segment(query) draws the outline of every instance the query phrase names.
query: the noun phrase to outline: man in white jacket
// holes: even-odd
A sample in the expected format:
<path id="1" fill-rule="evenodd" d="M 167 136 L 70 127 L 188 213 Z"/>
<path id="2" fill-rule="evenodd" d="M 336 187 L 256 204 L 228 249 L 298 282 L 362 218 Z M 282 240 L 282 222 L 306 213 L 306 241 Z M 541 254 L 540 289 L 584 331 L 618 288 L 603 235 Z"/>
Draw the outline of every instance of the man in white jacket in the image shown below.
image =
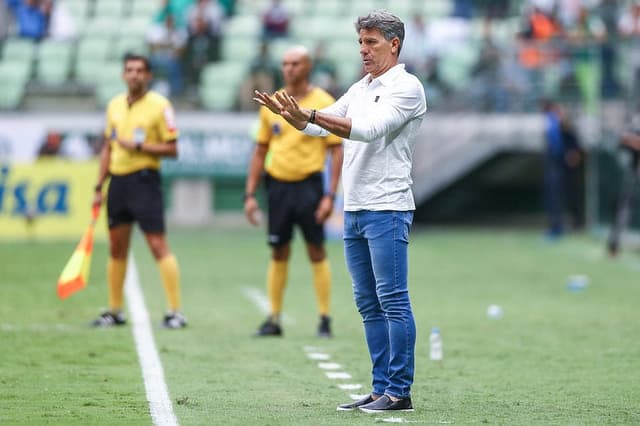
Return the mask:
<path id="1" fill-rule="evenodd" d="M 400 19 L 386 11 L 375 11 L 357 19 L 355 26 L 358 33 L 361 55 L 366 76 L 355 84 L 334 104 L 319 111 L 301 108 L 293 97 L 283 91 L 272 95 L 256 92 L 254 100 L 286 118 L 294 127 L 309 135 L 326 135 L 331 133 L 344 138 L 343 184 L 344 190 L 344 226 L 345 258 L 351 276 L 355 302 L 363 320 L 365 334 L 372 362 L 372 392 L 360 401 L 338 406 L 338 410 L 361 410 L 366 412 L 413 411 L 410 392 L 414 374 L 414 355 L 416 331 L 408 293 L 408 241 L 415 205 L 411 189 L 411 170 L 414 139 L 426 112 L 425 89 L 416 77 L 406 72 L 398 60 L 404 37 L 404 25 Z"/>

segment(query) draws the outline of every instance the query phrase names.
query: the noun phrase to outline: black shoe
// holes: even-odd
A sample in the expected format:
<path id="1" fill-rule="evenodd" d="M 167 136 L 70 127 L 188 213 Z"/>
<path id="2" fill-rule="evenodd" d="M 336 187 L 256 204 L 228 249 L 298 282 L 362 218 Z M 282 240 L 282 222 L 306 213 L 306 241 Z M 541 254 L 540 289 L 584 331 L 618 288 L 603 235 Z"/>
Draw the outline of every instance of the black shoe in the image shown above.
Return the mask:
<path id="1" fill-rule="evenodd" d="M 186 319 L 182 313 L 178 312 L 170 312 L 165 315 L 162 323 L 163 327 L 170 329 L 177 329 L 184 328 L 188 325 Z"/>
<path id="2" fill-rule="evenodd" d="M 109 311 L 104 311 L 98 318 L 91 322 L 91 326 L 96 327 L 105 327 L 121 326 L 126 324 L 126 318 L 122 312 L 118 312 L 114 313 Z"/>
<path id="3" fill-rule="evenodd" d="M 280 336 L 283 334 L 280 325 L 272 321 L 269 317 L 259 328 L 255 335 L 256 336 Z"/>
<path id="4" fill-rule="evenodd" d="M 362 399 L 351 403 L 342 404 L 337 407 L 337 411 L 352 411 L 360 407 L 361 406 L 374 402 L 374 400 L 371 394 L 368 395 Z"/>
<path id="5" fill-rule="evenodd" d="M 411 412 L 415 411 L 413 410 L 411 398 L 406 398 L 395 401 L 391 400 L 388 395 L 383 395 L 383 396 L 372 402 L 368 404 L 360 406 L 359 409 L 364 412 L 370 413 L 374 413 L 390 411 Z"/>
<path id="6" fill-rule="evenodd" d="M 323 337 L 328 338 L 332 337 L 332 334 L 330 325 L 330 321 L 331 321 L 330 317 L 325 315 L 321 315 L 317 333 L 318 337 Z"/>

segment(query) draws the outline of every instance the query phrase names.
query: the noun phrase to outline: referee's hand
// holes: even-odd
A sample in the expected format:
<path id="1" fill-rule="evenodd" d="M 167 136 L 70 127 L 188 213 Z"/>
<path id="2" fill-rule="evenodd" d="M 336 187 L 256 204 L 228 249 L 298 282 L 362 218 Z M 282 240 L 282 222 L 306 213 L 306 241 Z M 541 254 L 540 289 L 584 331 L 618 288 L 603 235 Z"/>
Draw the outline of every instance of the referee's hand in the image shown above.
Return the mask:
<path id="1" fill-rule="evenodd" d="M 254 226 L 258 226 L 260 223 L 260 213 L 258 208 L 258 204 L 256 198 L 252 196 L 247 197 L 244 203 L 244 211 L 248 221 Z"/>

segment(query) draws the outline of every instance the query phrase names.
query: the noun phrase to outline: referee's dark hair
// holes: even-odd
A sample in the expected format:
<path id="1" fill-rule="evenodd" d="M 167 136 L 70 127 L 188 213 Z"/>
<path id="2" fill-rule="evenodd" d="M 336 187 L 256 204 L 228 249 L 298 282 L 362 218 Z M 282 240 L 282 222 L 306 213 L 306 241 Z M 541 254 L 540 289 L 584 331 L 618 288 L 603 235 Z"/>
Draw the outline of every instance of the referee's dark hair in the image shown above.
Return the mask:
<path id="1" fill-rule="evenodd" d="M 141 61 L 144 63 L 146 71 L 150 72 L 152 71 L 152 67 L 150 61 L 147 56 L 139 54 L 127 52 L 123 57 L 123 66 L 124 64 L 125 66 L 128 61 Z"/>

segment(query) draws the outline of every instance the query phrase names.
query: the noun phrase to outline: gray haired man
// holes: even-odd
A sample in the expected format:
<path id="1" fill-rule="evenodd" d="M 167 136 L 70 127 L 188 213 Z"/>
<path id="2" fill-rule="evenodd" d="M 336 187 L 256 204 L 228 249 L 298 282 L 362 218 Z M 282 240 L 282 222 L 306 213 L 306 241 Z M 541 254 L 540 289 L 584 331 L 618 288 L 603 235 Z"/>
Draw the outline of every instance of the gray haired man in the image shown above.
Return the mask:
<path id="1" fill-rule="evenodd" d="M 341 411 L 359 409 L 364 412 L 413 411 L 410 390 L 414 375 L 415 324 L 408 293 L 408 243 L 415 205 L 411 189 L 412 180 L 410 175 L 415 138 L 426 111 L 424 87 L 416 77 L 407 73 L 398 59 L 404 36 L 404 25 L 400 18 L 382 9 L 358 18 L 355 24 L 366 76 L 351 86 L 347 92 L 331 106 L 318 111 L 300 107 L 294 98 L 284 91 L 271 94 L 255 92 L 255 100 L 283 117 L 295 127 L 307 134 L 318 136 L 333 134 L 344 138 L 343 182 L 344 190 L 344 247 L 347 266 L 351 276 L 355 302 L 363 320 L 365 335 L 372 363 L 372 392 L 362 400 L 338 406 Z"/>

